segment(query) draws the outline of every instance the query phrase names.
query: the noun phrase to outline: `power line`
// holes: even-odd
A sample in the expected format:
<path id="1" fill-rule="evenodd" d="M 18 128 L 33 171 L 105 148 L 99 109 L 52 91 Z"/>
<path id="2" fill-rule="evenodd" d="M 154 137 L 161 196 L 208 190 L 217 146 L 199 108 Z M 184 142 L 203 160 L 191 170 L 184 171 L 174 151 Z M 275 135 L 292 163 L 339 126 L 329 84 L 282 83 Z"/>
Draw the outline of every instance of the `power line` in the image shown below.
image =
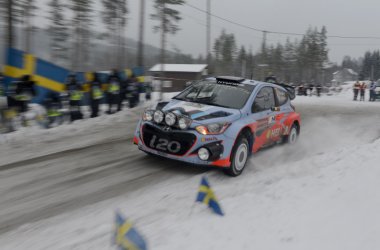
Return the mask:
<path id="1" fill-rule="evenodd" d="M 181 14 L 186 17 L 193 20 L 194 22 L 195 23 L 201 26 L 206 27 L 207 27 L 207 23 L 204 22 L 204 21 L 194 17 L 194 16 L 188 14 L 182 11 Z M 212 25 L 211 23 L 211 27 L 217 27 L 223 29 L 227 28 L 224 26 L 213 23 Z M 251 36 L 251 38 L 262 40 L 262 37 L 256 36 Z M 272 42 L 277 42 L 277 40 L 269 39 L 266 40 Z M 228 32 L 228 29 L 227 30 Z"/>
<path id="2" fill-rule="evenodd" d="M 284 32 L 267 30 L 249 26 L 244 24 L 239 23 L 229 19 L 210 13 L 211 16 L 218 19 L 235 25 L 243 28 L 258 32 L 264 32 L 274 34 L 284 35 L 297 36 L 302 36 L 306 35 L 302 33 Z M 380 40 L 380 37 L 374 36 L 346 36 L 332 35 L 328 35 L 327 38 L 351 39 L 367 39 Z M 184 5 L 204 13 L 208 12 L 204 10 L 188 3 L 185 3 Z"/>

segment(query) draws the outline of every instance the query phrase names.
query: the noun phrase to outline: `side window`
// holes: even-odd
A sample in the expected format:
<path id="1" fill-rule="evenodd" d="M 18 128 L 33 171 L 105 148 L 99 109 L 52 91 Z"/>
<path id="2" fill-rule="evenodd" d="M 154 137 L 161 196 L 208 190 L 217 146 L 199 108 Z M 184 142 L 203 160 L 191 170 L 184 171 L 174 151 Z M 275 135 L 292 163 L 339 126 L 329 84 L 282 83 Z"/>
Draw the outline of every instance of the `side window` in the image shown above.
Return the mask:
<path id="1" fill-rule="evenodd" d="M 275 107 L 275 102 L 273 88 L 271 87 L 264 87 L 257 94 L 252 107 L 252 113 L 255 113 L 267 110 L 269 110 L 273 107 Z"/>
<path id="2" fill-rule="evenodd" d="M 284 91 L 280 89 L 276 88 L 275 89 L 276 95 L 278 102 L 278 106 L 281 106 L 285 104 L 288 100 L 288 94 Z"/>

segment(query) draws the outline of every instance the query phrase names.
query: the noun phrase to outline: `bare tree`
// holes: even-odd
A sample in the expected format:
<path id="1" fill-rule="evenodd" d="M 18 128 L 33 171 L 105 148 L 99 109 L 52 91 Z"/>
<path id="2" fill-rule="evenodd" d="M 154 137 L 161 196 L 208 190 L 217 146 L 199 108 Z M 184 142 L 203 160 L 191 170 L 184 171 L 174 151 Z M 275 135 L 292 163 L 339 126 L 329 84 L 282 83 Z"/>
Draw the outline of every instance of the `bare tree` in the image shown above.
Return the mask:
<path id="1" fill-rule="evenodd" d="M 90 57 L 89 56 L 90 40 L 92 19 L 92 15 L 93 9 L 92 10 L 93 0 L 71 0 L 71 8 L 74 14 L 73 23 L 74 32 L 73 30 L 74 43 L 74 47 L 72 57 L 72 69 L 77 70 L 84 71 L 88 69 L 89 61 Z"/>
<path id="2" fill-rule="evenodd" d="M 156 13 L 151 15 L 152 19 L 160 21 L 160 24 L 153 27 L 153 30 L 156 32 L 161 31 L 161 53 L 160 57 L 161 67 L 162 74 L 164 71 L 166 43 L 166 34 L 175 34 L 179 29 L 177 23 L 182 19 L 179 11 L 172 8 L 173 6 L 182 5 L 186 2 L 183 0 L 155 0 L 154 6 Z M 160 94 L 162 95 L 162 90 Z M 159 98 L 162 99 L 162 96 Z M 161 86 L 162 88 L 162 83 Z"/>
<path id="3" fill-rule="evenodd" d="M 51 47 L 51 57 L 52 61 L 59 62 L 63 64 L 67 63 L 68 57 L 68 45 L 67 47 L 68 39 L 68 31 L 67 22 L 63 13 L 64 13 L 65 7 L 62 0 L 52 0 L 49 2 L 50 12 L 49 10 L 50 16 L 49 15 L 50 22 L 48 32 L 51 39 L 50 45 Z"/>
<path id="4" fill-rule="evenodd" d="M 107 27 L 108 31 L 107 35 L 108 35 L 112 45 L 113 45 L 113 52 L 112 58 L 114 58 L 113 62 L 113 66 L 119 68 L 123 67 L 123 60 L 125 57 L 125 43 L 124 45 L 125 37 L 125 29 L 127 22 L 127 16 L 128 11 L 127 6 L 127 0 L 102 0 L 104 10 L 102 11 L 102 15 L 103 21 Z"/>

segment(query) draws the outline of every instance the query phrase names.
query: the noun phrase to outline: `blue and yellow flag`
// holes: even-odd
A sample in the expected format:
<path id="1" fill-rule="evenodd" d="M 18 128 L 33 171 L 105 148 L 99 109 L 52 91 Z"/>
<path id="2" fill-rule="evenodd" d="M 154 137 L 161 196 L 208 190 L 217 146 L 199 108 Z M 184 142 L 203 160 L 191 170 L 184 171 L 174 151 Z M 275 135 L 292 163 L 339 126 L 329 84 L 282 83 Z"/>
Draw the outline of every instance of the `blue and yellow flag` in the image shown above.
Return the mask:
<path id="1" fill-rule="evenodd" d="M 224 215 L 219 204 L 215 195 L 208 182 L 207 178 L 204 176 L 202 178 L 197 197 L 196 201 L 199 202 L 204 203 L 210 207 L 215 213 L 220 215 L 222 216 Z"/>
<path id="2" fill-rule="evenodd" d="M 139 234 L 130 221 L 125 219 L 119 212 L 116 212 L 115 223 L 116 223 L 115 238 L 115 242 L 119 249 L 122 250 L 146 250 L 147 246 L 145 241 L 141 235 Z"/>
<path id="3" fill-rule="evenodd" d="M 25 53 L 21 51 L 11 48 L 9 48 L 7 52 L 7 59 L 6 64 L 4 67 L 4 75 L 11 78 L 16 79 L 20 78 L 24 75 L 30 75 L 33 81 L 35 81 L 38 86 L 57 92 L 60 92 L 64 90 L 65 81 L 69 71 L 63 68 L 46 61 L 40 59 L 31 54 Z"/>
<path id="4" fill-rule="evenodd" d="M 64 91 L 65 87 L 65 82 L 66 78 L 69 73 L 67 69 L 58 66 L 46 61 L 40 59 L 31 54 L 29 54 L 19 50 L 11 48 L 8 48 L 7 52 L 6 61 L 5 65 L 3 69 L 5 78 L 5 86 L 8 91 L 8 85 L 15 81 L 19 80 L 22 76 L 26 75 L 30 76 L 31 80 L 35 81 L 36 85 L 37 96 L 33 101 L 38 103 L 42 102 L 46 95 L 51 91 L 56 92 L 60 92 Z"/>

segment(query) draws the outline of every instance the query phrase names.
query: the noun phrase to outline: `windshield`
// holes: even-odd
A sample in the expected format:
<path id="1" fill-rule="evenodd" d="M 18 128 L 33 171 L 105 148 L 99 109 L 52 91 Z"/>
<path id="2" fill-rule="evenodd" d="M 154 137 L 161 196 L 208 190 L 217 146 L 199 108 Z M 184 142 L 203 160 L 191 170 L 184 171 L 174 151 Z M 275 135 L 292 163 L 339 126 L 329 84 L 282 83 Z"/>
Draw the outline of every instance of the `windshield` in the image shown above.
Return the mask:
<path id="1" fill-rule="evenodd" d="M 239 109 L 243 108 L 245 104 L 252 92 L 255 86 L 254 85 L 246 84 L 230 85 L 217 83 L 216 81 L 202 81 L 195 83 L 191 86 L 175 97 L 174 99 L 192 102 L 205 104 L 223 107 L 235 109 Z"/>

